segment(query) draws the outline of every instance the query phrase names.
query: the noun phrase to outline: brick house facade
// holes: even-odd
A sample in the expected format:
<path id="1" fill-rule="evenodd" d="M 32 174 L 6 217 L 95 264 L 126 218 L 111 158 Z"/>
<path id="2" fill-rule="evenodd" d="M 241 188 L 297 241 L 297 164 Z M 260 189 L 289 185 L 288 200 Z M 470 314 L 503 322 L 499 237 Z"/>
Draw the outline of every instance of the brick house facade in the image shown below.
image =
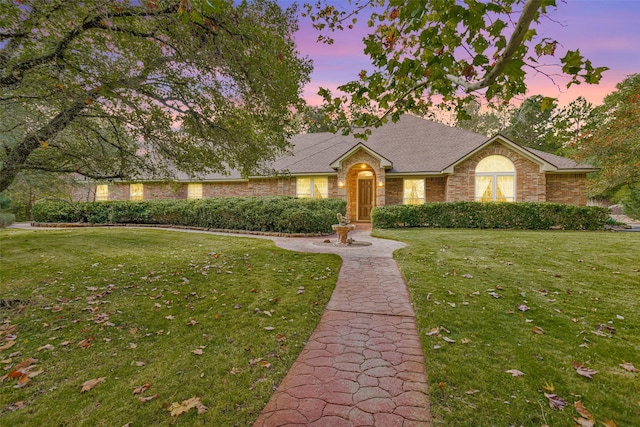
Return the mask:
<path id="1" fill-rule="evenodd" d="M 75 190 L 73 196 L 77 200 L 176 199 L 214 197 L 283 195 L 287 196 L 341 198 L 347 200 L 347 215 L 355 221 L 369 221 L 372 207 L 395 204 L 455 201 L 504 201 L 553 202 L 580 205 L 586 205 L 585 175 L 597 169 L 555 155 L 519 146 L 501 135 L 490 138 L 405 114 L 397 123 L 389 123 L 373 130 L 367 141 L 356 140 L 352 137 L 325 133 L 298 135 L 292 138 L 293 151 L 277 160 L 270 167 L 283 172 L 276 177 L 263 176 L 244 178 L 234 171 L 227 175 L 211 175 L 195 180 L 179 176 L 172 181 L 143 180 L 132 182 L 90 183 Z"/>

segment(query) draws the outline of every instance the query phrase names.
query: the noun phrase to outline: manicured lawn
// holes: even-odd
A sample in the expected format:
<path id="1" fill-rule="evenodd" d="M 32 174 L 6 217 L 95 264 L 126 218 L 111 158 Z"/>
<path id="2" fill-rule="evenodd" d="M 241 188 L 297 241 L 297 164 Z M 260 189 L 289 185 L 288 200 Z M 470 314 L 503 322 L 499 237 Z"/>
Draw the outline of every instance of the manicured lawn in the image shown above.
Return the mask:
<path id="1" fill-rule="evenodd" d="M 640 374 L 632 370 L 640 367 L 640 233 L 496 231 L 412 229 L 376 231 L 377 236 L 402 240 L 410 245 L 395 254 L 408 283 L 416 309 L 426 360 L 435 424 L 445 426 L 569 426 L 581 417 L 573 405 L 580 400 L 598 425 L 611 420 L 619 426 L 640 425 Z M 591 379 L 579 373 L 574 364 L 582 365 L 586 374 L 596 370 Z M 550 398 L 560 406 L 565 402 L 565 409 L 551 409 Z M 523 376 L 512 376 L 508 370 L 521 371 Z"/>
<path id="2" fill-rule="evenodd" d="M 205 425 L 216 426 L 251 425 L 315 328 L 334 288 L 341 260 L 335 255 L 303 254 L 277 249 L 271 241 L 154 230 L 117 229 L 79 229 L 47 231 L 0 230 L 0 426 L 39 425 L 98 426 Z M 169 410 L 196 396 L 208 410 L 198 415 L 197 399 L 192 401 L 194 408 L 174 417 Z M 84 383 L 91 380 L 100 380 L 86 385 L 90 390 L 81 392 Z"/>

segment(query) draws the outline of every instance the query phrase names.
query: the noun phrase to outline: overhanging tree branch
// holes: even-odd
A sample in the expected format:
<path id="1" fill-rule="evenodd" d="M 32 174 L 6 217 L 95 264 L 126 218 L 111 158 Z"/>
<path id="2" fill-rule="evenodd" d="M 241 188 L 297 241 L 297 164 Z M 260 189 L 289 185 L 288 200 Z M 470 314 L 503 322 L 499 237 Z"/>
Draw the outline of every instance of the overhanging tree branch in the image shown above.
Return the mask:
<path id="1" fill-rule="evenodd" d="M 496 80 L 503 72 L 508 63 L 512 60 L 515 53 L 521 46 L 532 22 L 543 4 L 543 0 L 528 0 L 525 4 L 522 12 L 511 37 L 503 53 L 492 68 L 481 80 L 474 82 L 469 82 L 458 76 L 451 74 L 447 74 L 446 78 L 452 82 L 462 87 L 467 92 L 472 92 L 489 86 L 495 83 Z"/>

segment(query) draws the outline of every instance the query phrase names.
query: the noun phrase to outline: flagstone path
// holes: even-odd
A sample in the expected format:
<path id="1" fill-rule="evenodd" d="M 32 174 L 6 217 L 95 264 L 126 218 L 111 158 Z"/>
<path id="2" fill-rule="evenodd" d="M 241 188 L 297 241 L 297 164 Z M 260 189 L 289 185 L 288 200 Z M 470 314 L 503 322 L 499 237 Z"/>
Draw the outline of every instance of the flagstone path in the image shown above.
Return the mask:
<path id="1" fill-rule="evenodd" d="M 325 426 L 329 427 L 350 426 L 431 426 L 429 398 L 423 354 L 417 330 L 414 313 L 405 283 L 392 256 L 393 250 L 405 246 L 398 242 L 370 237 L 370 229 L 360 228 L 349 234 L 357 241 L 372 242 L 371 246 L 330 247 L 317 245 L 326 238 L 274 238 L 275 243 L 282 248 L 305 252 L 329 252 L 338 254 L 344 259 L 336 287 L 320 322 L 296 361 L 256 421 L 253 427 L 298 426 Z"/>

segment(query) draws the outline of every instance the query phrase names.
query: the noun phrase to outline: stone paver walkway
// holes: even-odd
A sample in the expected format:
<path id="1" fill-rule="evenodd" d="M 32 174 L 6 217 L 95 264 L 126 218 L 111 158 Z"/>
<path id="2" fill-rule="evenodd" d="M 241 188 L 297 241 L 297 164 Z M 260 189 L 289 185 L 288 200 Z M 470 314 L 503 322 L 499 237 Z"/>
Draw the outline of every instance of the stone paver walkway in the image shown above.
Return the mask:
<path id="1" fill-rule="evenodd" d="M 255 423 L 254 427 L 297 426 L 325 426 L 329 427 L 350 426 L 431 426 L 428 391 L 422 350 L 415 321 L 415 316 L 404 281 L 391 254 L 404 244 L 387 240 L 371 238 L 367 229 L 360 229 L 350 234 L 356 241 L 370 241 L 373 246 L 355 247 L 325 247 L 314 244 L 324 239 L 299 239 L 273 238 L 278 246 L 297 251 L 338 253 L 343 259 L 336 288 L 319 324 L 291 369 Z"/>

